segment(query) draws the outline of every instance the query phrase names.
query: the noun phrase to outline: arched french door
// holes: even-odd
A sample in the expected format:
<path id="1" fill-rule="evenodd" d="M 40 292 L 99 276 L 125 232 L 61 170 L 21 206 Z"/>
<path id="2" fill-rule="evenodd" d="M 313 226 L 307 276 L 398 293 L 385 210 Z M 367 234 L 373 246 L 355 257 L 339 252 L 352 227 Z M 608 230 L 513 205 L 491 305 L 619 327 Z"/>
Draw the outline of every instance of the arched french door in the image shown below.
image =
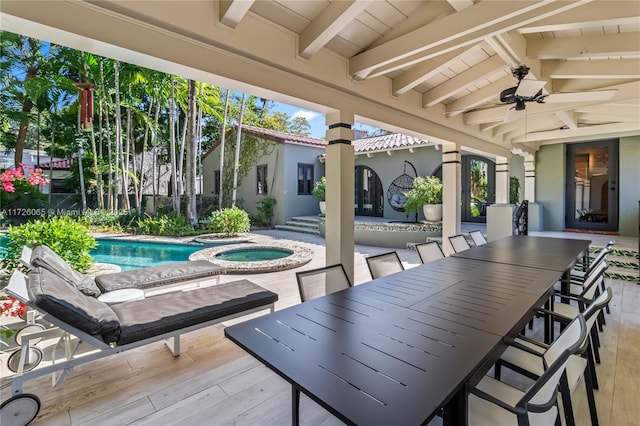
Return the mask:
<path id="1" fill-rule="evenodd" d="M 495 163 L 484 157 L 473 155 L 463 155 L 462 160 L 462 197 L 461 220 L 465 222 L 479 222 L 486 223 L 486 207 L 495 202 Z"/>
<path id="2" fill-rule="evenodd" d="M 379 178 L 373 169 L 360 165 L 355 167 L 355 216 L 367 216 L 382 217 L 384 209 L 383 187 Z"/>

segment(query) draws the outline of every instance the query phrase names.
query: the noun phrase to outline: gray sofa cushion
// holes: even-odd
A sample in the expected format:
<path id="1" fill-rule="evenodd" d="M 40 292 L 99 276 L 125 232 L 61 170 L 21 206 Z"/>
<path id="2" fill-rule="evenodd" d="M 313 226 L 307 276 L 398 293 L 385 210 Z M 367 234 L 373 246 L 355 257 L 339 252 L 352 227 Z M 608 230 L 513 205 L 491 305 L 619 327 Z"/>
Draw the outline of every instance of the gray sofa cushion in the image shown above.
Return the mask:
<path id="1" fill-rule="evenodd" d="M 178 262 L 169 264 L 114 273 L 97 276 L 95 280 L 98 287 L 104 292 L 127 288 L 135 288 L 144 289 L 158 286 L 177 283 L 194 279 L 203 278 L 221 274 L 225 269 L 206 260 L 194 261 Z"/>
<path id="2" fill-rule="evenodd" d="M 112 305 L 111 307 L 118 317 L 120 324 L 120 339 L 117 343 L 121 345 L 148 338 L 245 311 L 254 308 L 268 305 L 274 303 L 278 300 L 278 295 L 259 286 L 247 280 L 240 280 L 227 283 L 185 291 L 175 291 L 151 296 L 144 299 Z"/>
<path id="3" fill-rule="evenodd" d="M 72 285 L 86 295 L 90 296 L 97 297 L 102 293 L 96 284 L 94 277 L 86 276 L 75 270 L 63 259 L 56 253 L 48 247 L 44 245 L 40 245 L 33 250 L 30 262 L 32 266 L 45 268 L 62 279 L 66 282 Z"/>
<path id="4" fill-rule="evenodd" d="M 117 315 L 108 305 L 82 293 L 78 290 L 47 269 L 40 267 L 35 267 L 29 272 L 28 289 L 30 300 L 34 302 L 37 307 L 59 319 L 91 335 L 99 336 L 107 343 L 115 342 L 119 339 L 120 327 Z"/>

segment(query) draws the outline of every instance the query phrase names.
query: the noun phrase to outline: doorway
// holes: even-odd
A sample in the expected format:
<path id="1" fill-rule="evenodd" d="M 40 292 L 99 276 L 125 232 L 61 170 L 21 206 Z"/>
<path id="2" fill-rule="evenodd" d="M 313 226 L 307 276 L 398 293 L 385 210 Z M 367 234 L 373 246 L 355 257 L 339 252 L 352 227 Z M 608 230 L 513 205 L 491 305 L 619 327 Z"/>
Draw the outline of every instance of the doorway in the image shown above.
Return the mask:
<path id="1" fill-rule="evenodd" d="M 487 206 L 493 204 L 495 199 L 495 163 L 487 158 L 474 155 L 463 155 L 462 160 L 462 198 L 461 219 L 465 222 L 475 222 L 486 223 L 486 210 Z"/>
<path id="2" fill-rule="evenodd" d="M 567 155 L 566 180 L 567 184 L 566 199 L 566 216 L 565 220 L 567 228 L 606 231 L 618 231 L 618 139 L 567 145 Z"/>
<path id="3" fill-rule="evenodd" d="M 383 188 L 379 178 L 373 169 L 366 166 L 355 166 L 355 216 L 365 216 L 382 217 L 384 205 Z"/>

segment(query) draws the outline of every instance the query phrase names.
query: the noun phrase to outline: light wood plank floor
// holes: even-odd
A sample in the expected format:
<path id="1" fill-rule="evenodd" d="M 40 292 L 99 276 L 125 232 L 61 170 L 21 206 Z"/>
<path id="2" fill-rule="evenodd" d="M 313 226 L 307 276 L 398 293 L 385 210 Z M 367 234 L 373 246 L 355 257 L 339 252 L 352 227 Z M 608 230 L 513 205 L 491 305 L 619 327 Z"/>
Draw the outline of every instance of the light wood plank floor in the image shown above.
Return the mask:
<path id="1" fill-rule="evenodd" d="M 37 394 L 42 399 L 42 408 L 36 423 L 44 425 L 240 425 L 290 425 L 290 388 L 287 383 L 224 337 L 224 324 L 188 334 L 182 337 L 182 351 L 180 357 L 173 358 L 162 343 L 158 343 L 76 367 L 59 387 L 52 389 L 50 378 L 46 377 L 27 382 L 24 391 Z M 614 292 L 601 347 L 602 364 L 597 367 L 600 389 L 596 394 L 600 425 L 640 425 L 640 308 L 640 286 L 632 283 L 608 280 Z M 299 302 L 294 270 L 250 276 L 252 280 L 280 295 L 277 310 Z M 330 425 L 342 423 L 303 395 L 301 406 L 301 422 L 306 425 Z M 364 256 L 384 252 L 390 249 L 358 246 L 356 250 L 356 284 L 370 280 Z M 280 232 L 279 237 L 300 238 L 317 252 L 314 260 L 302 268 L 308 269 L 325 264 L 323 240 Z M 579 386 L 573 396 L 578 425 L 590 424 L 584 388 Z M 397 250 L 407 268 L 420 263 L 416 253 L 408 250 Z M 4 388 L 1 400 L 7 399 L 9 390 Z M 238 277 L 224 277 L 224 281 Z"/>

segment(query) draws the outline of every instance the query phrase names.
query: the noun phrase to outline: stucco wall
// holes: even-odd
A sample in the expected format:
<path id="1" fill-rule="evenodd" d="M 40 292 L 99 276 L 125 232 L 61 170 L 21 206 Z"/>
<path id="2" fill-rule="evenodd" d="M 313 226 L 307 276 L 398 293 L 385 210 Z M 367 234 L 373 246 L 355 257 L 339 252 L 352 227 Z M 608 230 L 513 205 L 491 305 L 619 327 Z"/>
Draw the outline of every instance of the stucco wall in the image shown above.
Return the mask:
<path id="1" fill-rule="evenodd" d="M 542 146 L 536 155 L 536 200 L 543 205 L 543 215 L 544 231 L 561 231 L 565 226 L 565 185 L 566 149 L 564 144 Z M 620 138 L 619 147 L 619 222 L 618 231 L 620 235 L 631 236 L 638 236 L 638 201 L 640 197 L 640 136 Z"/>
<path id="2" fill-rule="evenodd" d="M 619 232 L 621 235 L 634 236 L 638 236 L 638 212 L 640 196 L 640 136 L 620 138 L 619 151 L 620 160 L 619 175 Z"/>
<path id="3" fill-rule="evenodd" d="M 282 187 L 278 189 L 282 195 L 282 200 L 283 209 L 276 223 L 283 224 L 287 221 L 296 216 L 315 215 L 319 214 L 319 205 L 318 200 L 311 195 L 298 195 L 298 180 L 297 171 L 299 163 L 310 164 L 314 164 L 314 181 L 319 181 L 324 174 L 324 165 L 318 160 L 318 156 L 326 151 L 322 148 L 317 148 L 306 146 L 290 144 L 284 145 L 284 157 L 279 166 L 280 171 L 283 175 L 283 183 Z"/>

